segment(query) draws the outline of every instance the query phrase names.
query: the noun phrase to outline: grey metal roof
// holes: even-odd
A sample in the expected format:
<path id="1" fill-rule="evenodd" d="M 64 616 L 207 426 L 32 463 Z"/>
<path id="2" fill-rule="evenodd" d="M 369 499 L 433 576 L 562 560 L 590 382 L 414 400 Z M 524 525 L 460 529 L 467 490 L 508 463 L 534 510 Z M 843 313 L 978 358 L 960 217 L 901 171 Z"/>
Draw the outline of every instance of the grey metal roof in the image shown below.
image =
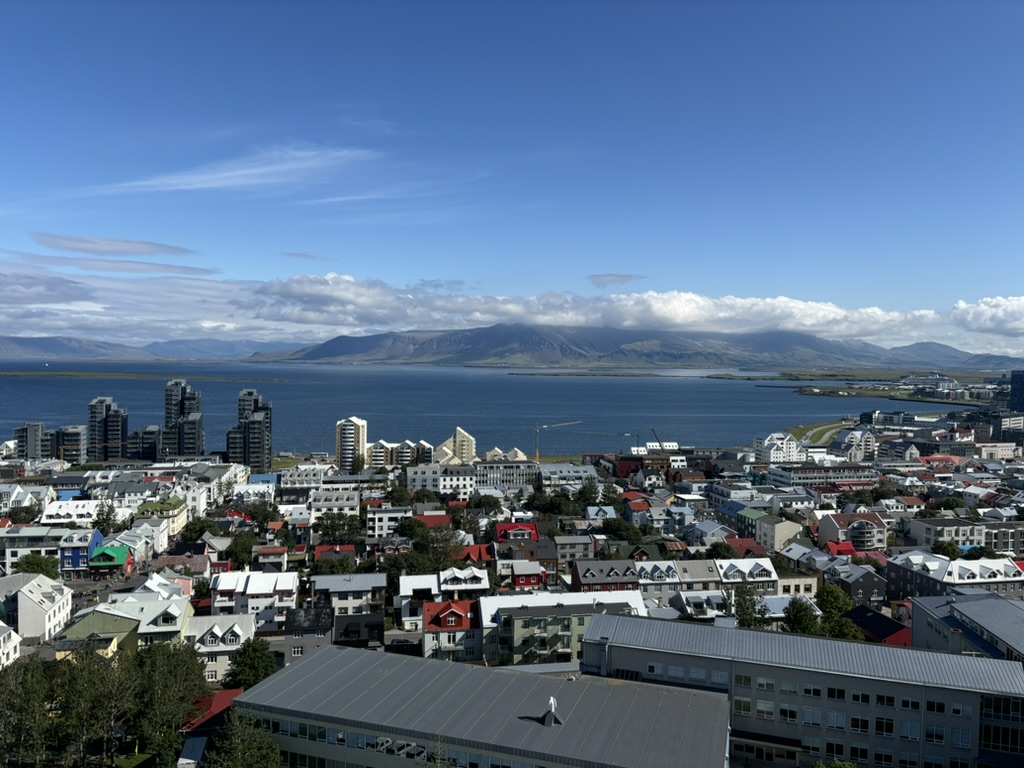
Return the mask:
<path id="1" fill-rule="evenodd" d="M 584 642 L 601 642 L 601 638 L 610 638 L 613 645 L 691 654 L 709 658 L 727 659 L 795 669 L 809 669 L 841 675 L 950 688 L 1024 696 L 1024 667 L 1019 663 L 871 644 L 792 635 L 782 633 L 720 628 L 680 622 L 667 622 L 643 618 L 599 615 L 593 617 L 584 637 Z"/>
<path id="2" fill-rule="evenodd" d="M 957 601 L 954 605 L 954 611 L 986 630 L 990 635 L 1005 643 L 1020 655 L 1024 655 L 1024 604 L 999 597 L 997 600 Z"/>
<path id="3" fill-rule="evenodd" d="M 375 589 L 383 589 L 386 585 L 386 574 L 351 574 L 347 575 L 333 575 L 315 576 L 311 579 L 314 591 L 344 592 L 357 591 L 367 591 Z"/>
<path id="4" fill-rule="evenodd" d="M 725 695 L 584 676 L 572 680 L 329 645 L 296 665 L 289 666 L 240 695 L 234 703 L 242 708 L 365 729 L 431 746 L 441 737 L 450 750 L 461 748 L 514 755 L 543 764 L 557 763 L 581 766 L 722 768 L 727 750 L 729 711 Z M 546 726 L 538 722 L 546 712 L 550 696 L 555 698 L 561 724 Z"/>

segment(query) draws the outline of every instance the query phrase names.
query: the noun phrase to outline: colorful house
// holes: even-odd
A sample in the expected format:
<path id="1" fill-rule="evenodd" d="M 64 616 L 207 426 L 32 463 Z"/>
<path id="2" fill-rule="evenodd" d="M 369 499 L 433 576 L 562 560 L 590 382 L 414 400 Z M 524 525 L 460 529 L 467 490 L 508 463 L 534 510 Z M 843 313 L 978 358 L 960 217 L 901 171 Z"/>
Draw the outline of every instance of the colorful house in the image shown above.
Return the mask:
<path id="1" fill-rule="evenodd" d="M 89 562 L 89 572 L 94 579 L 115 577 L 126 577 L 134 571 L 134 558 L 130 549 L 126 546 L 105 546 L 97 548 Z"/>

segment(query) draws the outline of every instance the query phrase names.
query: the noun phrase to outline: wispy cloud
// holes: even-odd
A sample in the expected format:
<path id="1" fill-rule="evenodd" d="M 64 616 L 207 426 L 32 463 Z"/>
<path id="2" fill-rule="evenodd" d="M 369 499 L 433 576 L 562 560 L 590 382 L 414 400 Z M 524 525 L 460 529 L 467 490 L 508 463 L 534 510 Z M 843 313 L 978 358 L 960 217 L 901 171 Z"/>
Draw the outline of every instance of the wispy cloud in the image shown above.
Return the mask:
<path id="1" fill-rule="evenodd" d="M 294 259 L 305 260 L 317 260 L 320 258 L 318 256 L 305 252 L 285 252 L 281 255 Z"/>
<path id="2" fill-rule="evenodd" d="M 407 134 L 412 133 L 393 121 L 372 117 L 362 117 L 350 115 L 340 115 L 337 119 L 343 125 L 379 135 L 391 136 L 401 134 Z"/>
<path id="3" fill-rule="evenodd" d="M 69 267 L 86 271 L 132 274 L 169 274 L 199 276 L 207 276 L 220 273 L 219 269 L 174 264 L 91 258 L 36 255 L 31 255 L 33 263 L 59 267 Z"/>
<path id="4" fill-rule="evenodd" d="M 622 274 L 592 274 L 587 277 L 587 280 L 596 287 L 601 288 L 605 288 L 614 285 L 624 284 L 645 279 L 645 277 L 640 275 Z"/>
<path id="5" fill-rule="evenodd" d="M 217 162 L 182 171 L 93 188 L 92 192 L 98 194 L 122 194 L 126 193 L 210 190 L 243 190 L 312 181 L 340 167 L 370 160 L 381 156 L 373 150 L 350 148 L 337 148 L 303 144 L 265 148 L 242 157 Z"/>
<path id="6" fill-rule="evenodd" d="M 96 294 L 92 288 L 78 281 L 58 276 L 34 273 L 2 272 L 0 276 L 0 282 L 4 287 L 4 305 L 23 307 L 31 305 L 59 305 L 92 297 Z M 25 323 L 19 322 L 14 325 L 4 325 L 9 328 L 25 328 Z"/>
<path id="7" fill-rule="evenodd" d="M 117 239 L 64 236 L 38 232 L 30 232 L 31 237 L 39 244 L 52 249 L 99 255 L 119 256 L 166 255 L 192 255 L 194 251 L 176 246 L 146 241 L 121 240 Z"/>

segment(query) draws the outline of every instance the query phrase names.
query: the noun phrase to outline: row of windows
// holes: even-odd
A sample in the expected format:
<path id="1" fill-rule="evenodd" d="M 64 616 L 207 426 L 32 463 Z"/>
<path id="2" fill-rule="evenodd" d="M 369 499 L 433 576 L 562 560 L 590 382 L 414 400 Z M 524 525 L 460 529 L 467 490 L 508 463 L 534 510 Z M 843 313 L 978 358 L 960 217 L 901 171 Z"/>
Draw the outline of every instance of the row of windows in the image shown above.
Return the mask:
<path id="1" fill-rule="evenodd" d="M 869 748 L 865 745 L 851 745 L 847 756 L 844 744 L 837 742 L 826 740 L 824 744 L 824 756 L 829 759 L 836 760 L 848 759 L 857 764 L 870 764 L 879 768 L 952 768 L 968 768 L 970 760 L 962 758 L 949 758 L 948 763 L 942 755 L 925 756 L 922 762 L 916 752 L 901 752 L 895 753 L 891 750 L 877 749 L 869 755 Z M 813 737 L 803 740 L 803 752 L 812 755 L 823 755 L 821 740 Z"/>

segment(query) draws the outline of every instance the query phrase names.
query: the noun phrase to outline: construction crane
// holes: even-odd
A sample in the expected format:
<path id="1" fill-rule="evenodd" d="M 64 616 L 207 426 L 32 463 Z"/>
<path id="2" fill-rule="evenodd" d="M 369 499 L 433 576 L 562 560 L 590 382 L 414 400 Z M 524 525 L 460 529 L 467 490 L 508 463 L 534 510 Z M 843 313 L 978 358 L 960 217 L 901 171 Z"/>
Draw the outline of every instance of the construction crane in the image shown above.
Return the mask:
<path id="1" fill-rule="evenodd" d="M 664 451 L 665 449 L 664 444 L 652 426 L 651 430 L 656 440 L 660 450 Z"/>
<path id="2" fill-rule="evenodd" d="M 545 430 L 574 425 L 581 424 L 581 421 L 572 421 L 568 422 L 564 422 L 547 425 L 538 425 L 535 429 L 535 461 L 540 462 L 540 434 L 542 430 Z"/>

